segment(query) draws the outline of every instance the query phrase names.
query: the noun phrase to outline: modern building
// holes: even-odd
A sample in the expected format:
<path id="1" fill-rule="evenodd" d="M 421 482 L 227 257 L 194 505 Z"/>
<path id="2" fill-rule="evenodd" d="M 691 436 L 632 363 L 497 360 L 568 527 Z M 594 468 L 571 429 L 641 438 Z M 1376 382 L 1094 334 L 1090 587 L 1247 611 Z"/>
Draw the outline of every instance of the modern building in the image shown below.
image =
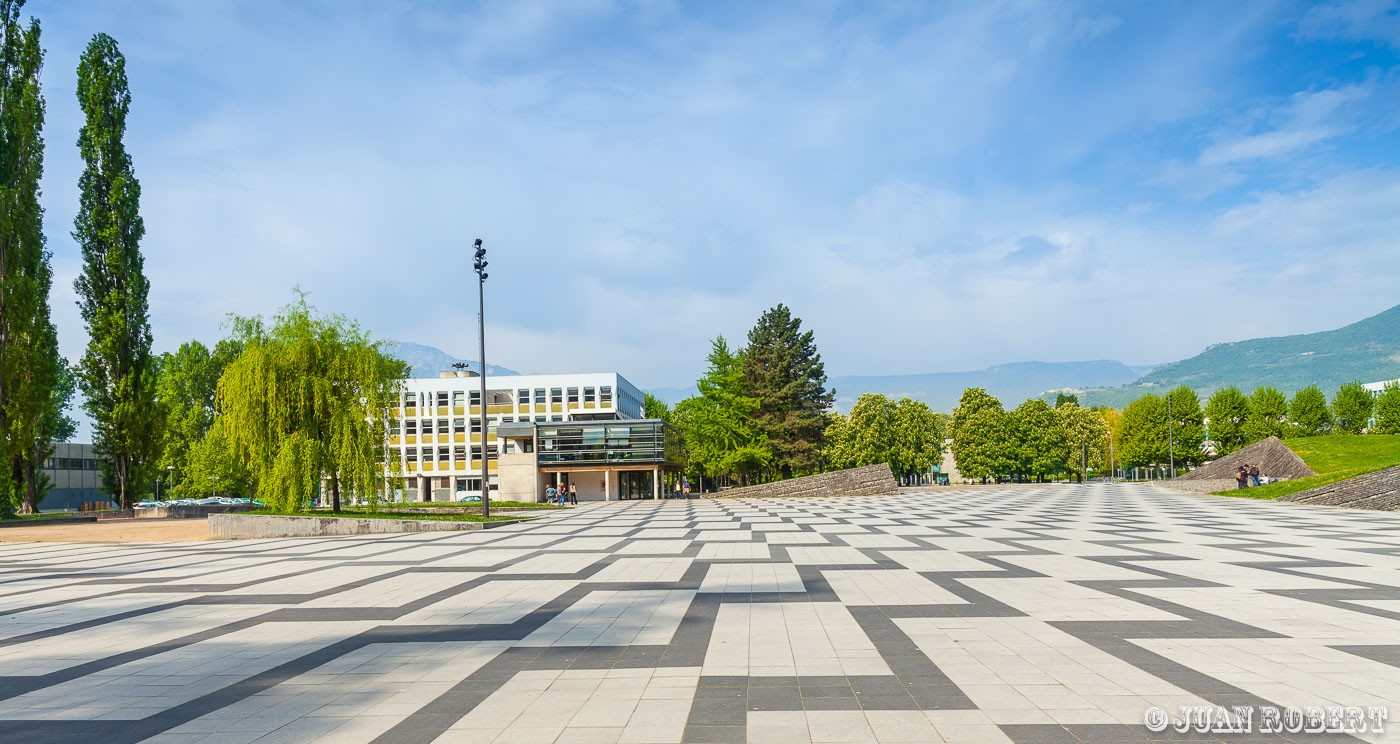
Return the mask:
<path id="1" fill-rule="evenodd" d="M 41 470 L 51 479 L 52 488 L 39 504 L 40 511 L 57 511 L 69 509 L 79 509 L 83 503 L 105 502 L 115 506 L 108 495 L 103 491 L 99 459 L 94 453 L 92 444 L 82 443 L 57 443 L 51 456 L 43 462 Z"/>
<path id="2" fill-rule="evenodd" d="M 540 502 L 548 486 L 575 485 L 580 499 L 603 500 L 660 496 L 680 483 L 681 445 L 678 433 L 662 421 L 642 419 L 643 393 L 618 373 L 499 376 L 486 378 L 487 437 L 481 442 L 481 377 L 466 371 L 441 373 L 439 377 L 407 380 L 396 419 L 389 424 L 390 456 L 399 460 L 401 479 L 390 485 L 403 501 L 454 501 L 481 493 L 481 460 L 484 452 L 493 499 Z"/>

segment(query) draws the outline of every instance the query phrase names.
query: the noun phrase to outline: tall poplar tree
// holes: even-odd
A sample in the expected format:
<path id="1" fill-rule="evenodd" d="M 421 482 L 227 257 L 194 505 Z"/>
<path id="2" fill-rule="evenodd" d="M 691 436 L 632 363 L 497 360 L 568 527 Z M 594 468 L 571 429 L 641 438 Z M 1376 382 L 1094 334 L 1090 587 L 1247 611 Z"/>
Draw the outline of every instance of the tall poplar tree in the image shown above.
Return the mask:
<path id="1" fill-rule="evenodd" d="M 45 107 L 39 86 L 42 61 L 39 23 L 31 18 L 27 30 L 18 19 L 24 0 L 0 0 L 0 119 L 0 432 L 3 436 L 3 450 L 0 454 L 0 513 L 12 510 L 16 494 L 24 512 L 33 512 L 43 491 L 35 458 L 42 462 L 48 442 L 45 424 L 61 414 L 55 407 L 54 391 L 63 370 L 47 302 L 52 280 L 50 257 L 42 227 L 43 211 L 39 201 L 43 162 L 42 131 Z"/>
<path id="2" fill-rule="evenodd" d="M 834 393 L 825 387 L 827 377 L 811 331 L 801 331 L 801 319 L 793 316 L 788 308 L 780 304 L 763 314 L 748 335 L 748 345 L 743 354 L 743 372 L 750 394 L 760 401 L 755 421 L 760 432 L 767 438 L 774 455 L 772 466 L 783 478 L 820 471 L 820 457 L 828 422 L 826 413 L 834 400 Z"/>
<path id="3" fill-rule="evenodd" d="M 150 351 L 152 341 L 147 300 L 149 288 L 139 244 L 145 229 L 139 213 L 140 188 L 123 141 L 130 100 L 124 58 L 113 38 L 101 33 L 95 35 L 79 61 L 77 95 L 85 119 L 77 141 L 85 166 L 79 182 L 81 203 L 72 235 L 80 247 L 85 266 L 75 282 L 79 308 L 89 334 L 88 350 L 78 366 L 79 384 L 86 398 L 85 407 L 94 422 L 94 449 L 104 460 L 104 484 L 124 508 L 137 488 L 147 479 L 159 453 L 161 414 L 155 396 L 156 375 Z"/>

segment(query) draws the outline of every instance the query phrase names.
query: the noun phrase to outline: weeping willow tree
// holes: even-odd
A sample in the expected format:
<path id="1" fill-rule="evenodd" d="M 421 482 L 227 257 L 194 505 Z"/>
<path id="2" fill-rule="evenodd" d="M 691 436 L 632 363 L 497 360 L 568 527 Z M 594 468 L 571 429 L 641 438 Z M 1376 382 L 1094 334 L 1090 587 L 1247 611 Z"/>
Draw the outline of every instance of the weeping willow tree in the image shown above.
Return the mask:
<path id="1" fill-rule="evenodd" d="M 258 499 L 281 511 L 300 511 L 327 488 L 335 511 L 339 511 L 343 494 L 362 496 L 374 507 L 382 490 L 387 458 L 387 425 L 408 367 L 386 354 L 356 323 L 340 315 L 318 315 L 302 296 L 273 318 L 269 328 L 260 317 L 233 317 L 233 335 L 243 345 L 243 351 L 224 371 L 217 389 L 222 435 L 251 478 Z"/>

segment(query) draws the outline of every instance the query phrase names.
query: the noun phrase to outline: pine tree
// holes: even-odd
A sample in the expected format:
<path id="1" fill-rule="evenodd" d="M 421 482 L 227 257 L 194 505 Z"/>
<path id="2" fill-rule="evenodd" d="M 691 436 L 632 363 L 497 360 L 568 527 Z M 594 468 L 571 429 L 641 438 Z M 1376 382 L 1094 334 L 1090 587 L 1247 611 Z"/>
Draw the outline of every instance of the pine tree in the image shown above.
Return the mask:
<path id="1" fill-rule="evenodd" d="M 1316 385 L 1310 385 L 1295 392 L 1289 407 L 1289 416 L 1293 429 L 1293 433 L 1299 436 L 1315 436 L 1328 433 L 1332 424 L 1330 411 L 1328 407 L 1326 397 Z"/>
<path id="2" fill-rule="evenodd" d="M 130 100 L 123 57 L 113 39 L 103 33 L 94 36 L 79 62 L 77 96 L 85 117 L 77 143 L 86 166 L 80 178 L 80 206 L 73 235 L 81 250 L 85 267 L 75 282 L 81 315 L 88 328 L 89 345 L 78 369 L 86 409 L 94 421 L 94 449 L 104 460 L 104 484 L 124 508 L 138 487 L 147 479 L 159 453 L 161 412 L 156 403 L 147 297 L 149 289 L 139 245 L 145 230 L 139 212 L 140 188 L 123 141 Z"/>
<path id="3" fill-rule="evenodd" d="M 38 20 L 31 20 L 27 29 L 21 26 L 18 15 L 24 0 L 0 0 L 0 131 L 0 432 L 4 438 L 0 462 L 0 513 L 12 510 L 16 494 L 24 512 L 34 512 L 44 489 L 34 461 L 46 444 L 44 424 L 62 413 L 54 410 L 54 390 L 63 374 L 48 302 L 52 279 L 50 257 L 42 227 L 43 211 L 39 201 L 43 162 L 42 130 L 46 108 L 39 88 L 43 57 Z"/>
<path id="4" fill-rule="evenodd" d="M 827 422 L 827 412 L 834 399 L 834 392 L 825 389 L 827 378 L 811 331 L 802 332 L 800 318 L 793 317 L 788 308 L 781 304 L 763 314 L 748 335 L 748 345 L 743 354 L 743 371 L 750 395 L 760 400 L 755 420 L 758 429 L 767 439 L 774 454 L 773 469 L 784 478 L 818 471 Z"/>

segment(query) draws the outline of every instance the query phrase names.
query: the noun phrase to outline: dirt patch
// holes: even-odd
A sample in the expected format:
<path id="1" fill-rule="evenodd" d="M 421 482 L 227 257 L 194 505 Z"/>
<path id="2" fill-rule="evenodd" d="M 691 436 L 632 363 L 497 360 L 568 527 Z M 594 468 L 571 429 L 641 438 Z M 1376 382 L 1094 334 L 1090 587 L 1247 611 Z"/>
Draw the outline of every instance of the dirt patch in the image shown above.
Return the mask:
<path id="1" fill-rule="evenodd" d="M 8 528 L 0 531 L 0 543 L 31 542 L 178 542 L 201 541 L 210 539 L 206 519 L 121 519 L 90 523 Z"/>

